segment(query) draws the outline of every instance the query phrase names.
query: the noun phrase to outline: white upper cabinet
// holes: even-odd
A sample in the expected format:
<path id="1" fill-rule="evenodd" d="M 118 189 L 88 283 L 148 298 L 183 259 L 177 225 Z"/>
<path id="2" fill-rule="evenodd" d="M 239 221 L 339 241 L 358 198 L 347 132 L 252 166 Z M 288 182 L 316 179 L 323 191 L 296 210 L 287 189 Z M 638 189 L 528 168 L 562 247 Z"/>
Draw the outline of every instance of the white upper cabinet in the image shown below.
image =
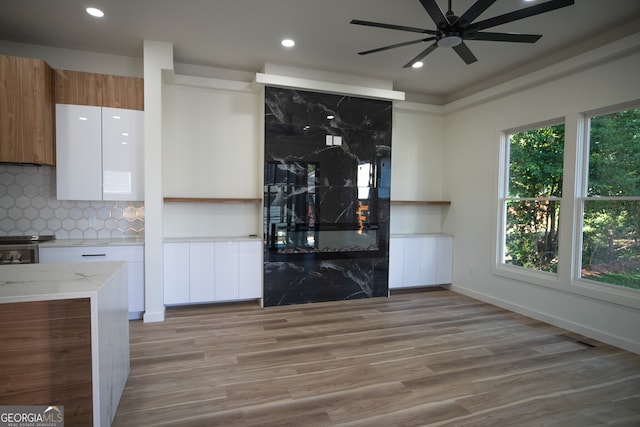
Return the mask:
<path id="1" fill-rule="evenodd" d="M 101 123 L 101 107 L 57 104 L 56 109 L 56 153 L 57 163 L 56 168 L 57 190 L 57 199 L 62 200 L 102 200 L 102 157 L 101 142 L 102 138 Z"/>
<path id="2" fill-rule="evenodd" d="M 144 163 L 143 150 L 143 129 L 144 124 L 143 111 L 102 107 L 102 167 L 103 181 L 102 186 L 103 200 L 144 200 L 144 176 L 143 167 Z"/>
<path id="3" fill-rule="evenodd" d="M 103 107 L 57 104 L 56 111 L 57 199 L 62 200 L 117 200 L 136 201 L 144 199 L 143 118 L 144 111 Z"/>

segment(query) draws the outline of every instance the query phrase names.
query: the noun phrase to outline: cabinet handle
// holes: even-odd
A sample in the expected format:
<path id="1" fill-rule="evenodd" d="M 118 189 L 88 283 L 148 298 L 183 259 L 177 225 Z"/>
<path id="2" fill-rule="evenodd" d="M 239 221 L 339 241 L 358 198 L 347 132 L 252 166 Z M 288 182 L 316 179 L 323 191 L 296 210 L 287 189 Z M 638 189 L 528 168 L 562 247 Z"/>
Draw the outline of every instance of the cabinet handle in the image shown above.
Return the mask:
<path id="1" fill-rule="evenodd" d="M 82 254 L 82 257 L 103 257 L 107 255 L 103 253 L 104 254 Z"/>

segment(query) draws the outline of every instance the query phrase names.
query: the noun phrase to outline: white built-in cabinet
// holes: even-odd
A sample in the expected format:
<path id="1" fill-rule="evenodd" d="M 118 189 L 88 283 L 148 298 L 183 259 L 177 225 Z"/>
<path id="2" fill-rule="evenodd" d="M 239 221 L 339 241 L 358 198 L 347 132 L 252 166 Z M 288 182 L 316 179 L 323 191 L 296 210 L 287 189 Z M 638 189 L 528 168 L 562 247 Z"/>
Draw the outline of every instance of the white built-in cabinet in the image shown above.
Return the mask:
<path id="1" fill-rule="evenodd" d="M 190 302 L 190 243 L 164 243 L 163 250 L 163 271 L 164 293 L 164 302 L 166 305 L 179 304 L 186 304 Z"/>
<path id="2" fill-rule="evenodd" d="M 257 299 L 262 298 L 262 245 L 260 240 L 218 240 L 214 241 L 164 242 L 164 304 L 171 305 Z"/>
<path id="3" fill-rule="evenodd" d="M 144 162 L 143 153 L 144 111 L 94 106 L 63 104 L 56 104 L 56 154 L 57 200 L 122 200 L 131 201 L 144 200 Z"/>
<path id="4" fill-rule="evenodd" d="M 84 262 L 119 261 L 126 261 L 128 272 L 128 297 L 129 319 L 137 319 L 141 318 L 144 311 L 144 246 L 140 245 L 110 245 L 108 246 L 88 246 L 39 248 L 39 262 L 43 264 L 73 263 Z"/>
<path id="5" fill-rule="evenodd" d="M 429 286 L 435 286 L 452 283 L 453 236 L 444 234 L 417 234 L 415 235 L 391 235 L 389 243 L 389 289 Z"/>

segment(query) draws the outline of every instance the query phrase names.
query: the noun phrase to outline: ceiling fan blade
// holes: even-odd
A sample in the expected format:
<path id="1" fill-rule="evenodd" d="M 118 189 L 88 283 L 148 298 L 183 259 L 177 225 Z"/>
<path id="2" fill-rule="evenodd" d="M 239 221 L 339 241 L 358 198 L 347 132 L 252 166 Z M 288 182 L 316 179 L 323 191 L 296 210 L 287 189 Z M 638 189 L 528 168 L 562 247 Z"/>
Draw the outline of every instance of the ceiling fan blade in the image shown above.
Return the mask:
<path id="1" fill-rule="evenodd" d="M 428 41 L 435 40 L 435 37 L 431 37 L 427 38 L 421 39 L 390 45 L 362 52 L 358 52 L 359 55 L 365 55 L 391 49 L 410 45 Z"/>
<path id="2" fill-rule="evenodd" d="M 434 43 L 428 47 L 410 61 L 402 67 L 404 68 L 408 68 L 425 57 L 437 48 L 437 45 L 438 44 Z"/>
<path id="3" fill-rule="evenodd" d="M 461 23 L 463 25 L 467 25 L 474 21 L 477 17 L 481 15 L 487 8 L 493 4 L 497 0 L 478 0 L 462 15 L 458 18 L 457 23 Z"/>
<path id="4" fill-rule="evenodd" d="M 542 35 L 530 34 L 503 33 L 487 32 L 478 32 L 462 37 L 466 40 L 491 41 L 507 42 L 530 43 L 534 43 L 542 37 Z"/>
<path id="5" fill-rule="evenodd" d="M 464 42 L 462 42 L 462 43 L 458 45 L 453 47 L 453 48 L 456 52 L 464 61 L 467 65 L 473 63 L 477 61 L 477 59 L 475 56 Z"/>
<path id="6" fill-rule="evenodd" d="M 381 23 L 369 21 L 357 20 L 352 20 L 350 23 L 352 24 L 366 26 L 381 28 L 411 32 L 436 35 L 438 32 L 434 30 L 431 30 L 419 28 L 402 26 L 391 24 Z"/>
<path id="7" fill-rule="evenodd" d="M 447 18 L 438 5 L 435 0 L 420 0 L 422 5 L 431 17 L 438 28 L 448 28 L 449 22 Z"/>
<path id="8" fill-rule="evenodd" d="M 552 0 L 544 3 L 501 15 L 475 23 L 467 27 L 469 32 L 473 32 L 522 19 L 572 5 L 574 4 L 574 0 Z"/>

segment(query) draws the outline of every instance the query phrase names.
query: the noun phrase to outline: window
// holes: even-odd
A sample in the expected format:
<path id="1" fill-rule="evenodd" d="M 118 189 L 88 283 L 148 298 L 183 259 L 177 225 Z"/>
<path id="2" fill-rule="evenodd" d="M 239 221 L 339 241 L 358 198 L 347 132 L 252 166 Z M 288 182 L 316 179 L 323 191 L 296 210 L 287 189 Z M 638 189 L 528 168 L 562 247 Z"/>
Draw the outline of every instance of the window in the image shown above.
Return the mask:
<path id="1" fill-rule="evenodd" d="M 581 278 L 629 288 L 640 289 L 640 107 L 601 115 L 587 116 L 587 138 L 585 149 L 588 162 L 582 196 L 582 217 Z"/>
<path id="2" fill-rule="evenodd" d="M 515 266 L 532 270 L 556 273 L 558 261 L 558 232 L 560 205 L 562 193 L 564 142 L 564 124 L 559 124 L 505 134 L 503 149 L 504 155 L 503 179 L 500 199 L 502 224 L 502 235 L 500 251 L 500 264 Z"/>

